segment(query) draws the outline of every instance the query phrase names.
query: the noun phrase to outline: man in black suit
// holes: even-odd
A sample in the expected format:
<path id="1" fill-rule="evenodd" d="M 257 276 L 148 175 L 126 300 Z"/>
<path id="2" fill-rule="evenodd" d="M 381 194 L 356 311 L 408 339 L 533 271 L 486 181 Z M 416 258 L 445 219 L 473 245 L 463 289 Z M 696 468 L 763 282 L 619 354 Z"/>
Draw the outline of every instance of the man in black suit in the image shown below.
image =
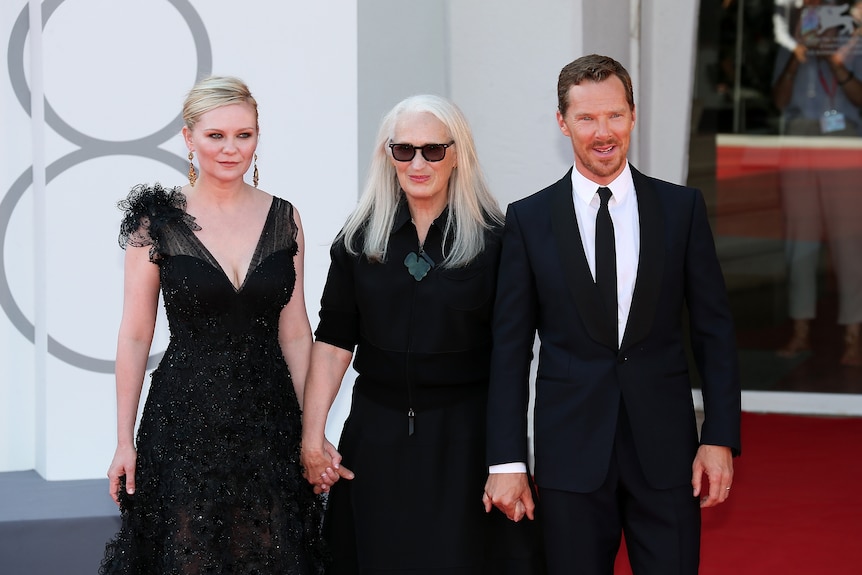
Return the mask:
<path id="1" fill-rule="evenodd" d="M 626 156 L 635 122 L 635 106 L 630 76 L 619 63 L 608 57 L 590 54 L 564 67 L 559 77 L 557 119 L 562 133 L 572 140 L 575 167 L 554 185 L 508 206 L 496 302 L 488 424 L 488 457 L 491 470 L 483 498 L 487 510 L 496 505 L 514 521 L 534 517 L 533 493 L 527 477 L 529 377 L 534 337 L 538 332 L 540 347 L 534 414 L 535 476 L 550 574 L 611 574 L 623 532 L 635 575 L 697 574 L 700 542 L 700 508 L 720 504 L 729 497 L 733 474 L 732 457 L 740 452 L 740 389 L 733 322 L 701 192 L 645 176 L 628 163 Z M 688 337 L 701 379 L 705 417 L 699 438 L 684 338 Z"/>

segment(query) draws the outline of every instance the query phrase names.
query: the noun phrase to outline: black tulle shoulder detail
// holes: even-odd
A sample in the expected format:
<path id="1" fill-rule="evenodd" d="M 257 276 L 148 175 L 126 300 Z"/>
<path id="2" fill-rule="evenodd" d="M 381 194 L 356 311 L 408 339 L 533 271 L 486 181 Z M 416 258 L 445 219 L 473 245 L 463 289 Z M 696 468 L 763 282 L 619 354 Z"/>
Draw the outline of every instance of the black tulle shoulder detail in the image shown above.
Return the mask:
<path id="1" fill-rule="evenodd" d="M 161 232 L 165 225 L 174 222 L 181 222 L 193 230 L 202 229 L 196 223 L 194 217 L 186 213 L 186 198 L 179 186 L 168 190 L 158 183 L 151 185 L 140 184 L 131 189 L 127 197 L 118 203 L 118 207 L 125 212 L 120 227 L 118 241 L 123 250 L 127 246 L 139 247 L 150 246 L 150 260 L 155 261 L 158 257 Z"/>

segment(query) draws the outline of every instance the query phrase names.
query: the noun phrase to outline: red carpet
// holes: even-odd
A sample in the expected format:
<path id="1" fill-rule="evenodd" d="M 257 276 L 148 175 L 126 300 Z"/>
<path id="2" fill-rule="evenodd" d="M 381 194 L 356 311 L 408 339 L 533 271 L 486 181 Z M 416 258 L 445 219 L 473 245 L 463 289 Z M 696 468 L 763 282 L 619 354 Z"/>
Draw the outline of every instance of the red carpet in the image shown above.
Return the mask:
<path id="1" fill-rule="evenodd" d="M 700 575 L 858 575 L 862 570 L 862 418 L 835 418 L 743 413 L 743 455 L 735 460 L 735 476 L 732 496 L 724 505 L 703 511 L 703 537 Z M 619 557 L 616 575 L 631 574 L 626 558 Z"/>

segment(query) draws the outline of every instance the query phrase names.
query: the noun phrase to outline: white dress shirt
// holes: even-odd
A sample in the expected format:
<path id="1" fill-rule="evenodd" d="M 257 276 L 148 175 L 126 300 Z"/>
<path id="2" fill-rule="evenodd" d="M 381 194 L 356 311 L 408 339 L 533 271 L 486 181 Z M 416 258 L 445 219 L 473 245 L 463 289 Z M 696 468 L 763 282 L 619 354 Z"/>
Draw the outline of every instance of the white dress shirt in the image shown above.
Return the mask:
<path id="1" fill-rule="evenodd" d="M 639 251 L 639 219 L 637 201 L 630 169 L 627 162 L 621 174 L 607 186 L 613 192 L 608 204 L 611 219 L 613 223 L 616 255 L 618 318 L 618 344 L 622 341 L 631 305 L 637 270 Z M 577 169 L 572 169 L 573 196 L 576 217 L 581 239 L 592 275 L 595 281 L 595 239 L 596 217 L 601 202 L 597 192 L 600 186 L 583 176 Z"/>

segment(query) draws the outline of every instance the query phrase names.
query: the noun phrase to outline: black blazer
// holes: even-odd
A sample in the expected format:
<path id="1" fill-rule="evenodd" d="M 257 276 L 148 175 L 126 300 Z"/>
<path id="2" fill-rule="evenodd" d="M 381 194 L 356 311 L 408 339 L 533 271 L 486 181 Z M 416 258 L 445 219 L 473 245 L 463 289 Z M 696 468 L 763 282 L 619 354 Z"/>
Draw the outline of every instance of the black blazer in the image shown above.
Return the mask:
<path id="1" fill-rule="evenodd" d="M 573 205 L 571 171 L 554 185 L 508 206 L 495 309 L 488 429 L 488 464 L 527 461 L 527 416 L 530 364 L 535 333 L 541 338 L 534 414 L 535 478 L 539 487 L 578 492 L 591 492 L 599 487 L 607 475 L 621 399 L 625 402 L 640 461 L 649 484 L 660 489 L 690 484 L 692 460 L 699 445 L 684 338 L 683 311 L 687 305 L 692 349 L 702 384 L 705 414 L 701 442 L 740 449 L 740 388 L 733 322 L 703 198 L 698 190 L 647 177 L 631 167 L 640 221 L 640 252 L 632 304 L 620 350 L 602 313 L 603 305 L 583 250 Z"/>

